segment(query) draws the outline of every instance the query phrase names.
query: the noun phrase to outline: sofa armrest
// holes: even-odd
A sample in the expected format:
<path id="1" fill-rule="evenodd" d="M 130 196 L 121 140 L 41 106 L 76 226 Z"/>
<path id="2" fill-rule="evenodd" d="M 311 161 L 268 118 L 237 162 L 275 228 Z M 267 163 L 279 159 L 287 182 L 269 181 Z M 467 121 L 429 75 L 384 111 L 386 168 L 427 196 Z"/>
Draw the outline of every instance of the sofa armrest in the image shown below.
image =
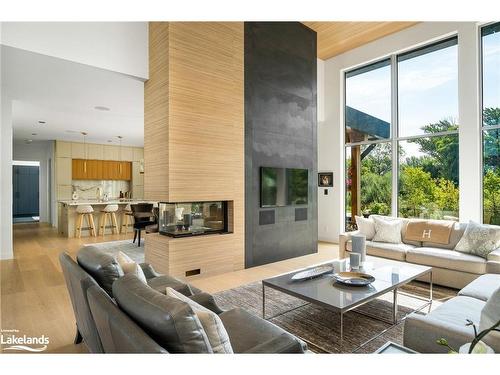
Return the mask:
<path id="1" fill-rule="evenodd" d="M 305 353 L 307 350 L 307 345 L 303 341 L 292 335 L 287 333 L 282 333 L 282 334 L 267 341 L 259 344 L 248 350 L 244 352 L 247 353 L 274 354 L 281 353 Z"/>
<path id="2" fill-rule="evenodd" d="M 489 261 L 491 261 L 500 262 L 500 249 L 497 249 L 492 252 L 488 254 L 487 259 Z"/>
<path id="3" fill-rule="evenodd" d="M 486 266 L 486 273 L 496 274 L 500 274 L 500 261 L 492 261 L 488 260 Z"/>
<path id="4" fill-rule="evenodd" d="M 196 302 L 202 306 L 210 310 L 218 315 L 224 312 L 217 304 L 213 296 L 205 292 L 200 293 L 189 296 L 190 299 Z"/>
<path id="5" fill-rule="evenodd" d="M 139 265 L 144 273 L 146 279 L 150 279 L 152 278 L 161 276 L 161 274 L 157 273 L 154 269 L 151 264 L 147 263 L 140 263 Z"/>
<path id="6" fill-rule="evenodd" d="M 346 245 L 349 240 L 350 240 L 352 235 L 357 234 L 359 233 L 358 229 L 357 231 L 348 232 L 344 232 L 339 235 L 339 258 L 341 259 L 346 258 L 346 250 L 347 252 Z"/>

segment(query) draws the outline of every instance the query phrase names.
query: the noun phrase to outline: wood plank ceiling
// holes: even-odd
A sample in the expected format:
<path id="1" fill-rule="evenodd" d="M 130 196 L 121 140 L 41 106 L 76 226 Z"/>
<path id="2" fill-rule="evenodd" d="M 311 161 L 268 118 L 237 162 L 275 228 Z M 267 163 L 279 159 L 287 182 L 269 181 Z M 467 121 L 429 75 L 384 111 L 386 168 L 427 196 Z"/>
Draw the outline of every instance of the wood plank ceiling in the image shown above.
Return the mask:
<path id="1" fill-rule="evenodd" d="M 301 22 L 305 25 L 317 32 L 317 53 L 319 58 L 325 60 L 342 53 L 404 29 L 414 25 L 418 22 Z"/>

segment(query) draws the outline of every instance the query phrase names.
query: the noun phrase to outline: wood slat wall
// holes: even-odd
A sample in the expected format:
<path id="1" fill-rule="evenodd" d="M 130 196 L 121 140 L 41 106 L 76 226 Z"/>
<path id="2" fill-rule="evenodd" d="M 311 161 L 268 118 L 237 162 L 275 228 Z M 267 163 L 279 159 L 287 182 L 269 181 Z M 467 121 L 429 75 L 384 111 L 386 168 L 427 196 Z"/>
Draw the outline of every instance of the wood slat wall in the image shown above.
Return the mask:
<path id="1" fill-rule="evenodd" d="M 301 22 L 317 32 L 318 41 L 317 45 L 318 57 L 324 60 L 373 41 L 417 24 L 419 22 Z"/>
<path id="2" fill-rule="evenodd" d="M 144 122 L 144 198 L 152 200 L 168 200 L 169 168 L 168 150 L 169 146 L 168 126 L 169 122 L 169 22 L 149 22 L 149 80 L 145 83 Z"/>
<path id="3" fill-rule="evenodd" d="M 231 224 L 235 233 L 216 237 L 220 247 L 224 251 L 224 260 L 220 260 L 221 252 L 205 251 L 190 258 L 194 261 L 200 254 L 205 254 L 199 261 L 210 265 L 211 271 L 216 268 L 209 258 L 218 257 L 218 262 L 229 264 L 232 269 L 242 269 L 244 265 L 244 52 L 244 31 L 242 22 L 172 22 L 168 23 L 150 23 L 150 79 L 145 86 L 145 195 L 147 199 L 180 202 L 218 200 L 233 201 L 233 219 Z M 184 243 L 203 247 L 207 241 L 215 241 L 207 236 L 186 240 L 180 239 L 171 243 L 167 250 L 173 254 L 177 252 L 173 244 L 184 247 Z M 158 237 L 147 236 L 146 245 L 146 255 L 149 245 L 156 249 L 159 244 L 153 244 Z M 178 258 L 170 257 L 169 263 Z"/>

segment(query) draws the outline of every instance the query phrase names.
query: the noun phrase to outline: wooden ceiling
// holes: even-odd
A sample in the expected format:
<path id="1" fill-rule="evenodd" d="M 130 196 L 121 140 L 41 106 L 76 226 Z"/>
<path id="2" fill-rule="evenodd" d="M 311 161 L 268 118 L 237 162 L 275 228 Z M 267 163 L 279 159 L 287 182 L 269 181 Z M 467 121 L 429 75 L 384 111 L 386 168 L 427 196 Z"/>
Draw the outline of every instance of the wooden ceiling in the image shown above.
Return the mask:
<path id="1" fill-rule="evenodd" d="M 418 22 L 301 22 L 317 32 L 317 54 L 319 58 L 324 60 L 373 41 L 414 25 Z"/>

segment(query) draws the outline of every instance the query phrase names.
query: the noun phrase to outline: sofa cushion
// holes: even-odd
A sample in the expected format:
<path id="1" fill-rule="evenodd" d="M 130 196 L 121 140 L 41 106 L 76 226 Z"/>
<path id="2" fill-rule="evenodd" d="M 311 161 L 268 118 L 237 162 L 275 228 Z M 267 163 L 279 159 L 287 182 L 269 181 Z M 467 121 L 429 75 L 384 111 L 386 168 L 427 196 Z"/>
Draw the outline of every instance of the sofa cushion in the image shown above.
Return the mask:
<path id="1" fill-rule="evenodd" d="M 112 287 L 114 281 L 123 276 L 124 272 L 116 259 L 112 256 L 103 252 L 102 249 L 92 246 L 84 246 L 79 251 L 77 255 L 77 261 L 80 266 L 95 279 L 98 284 L 111 296 L 113 296 Z"/>
<path id="2" fill-rule="evenodd" d="M 166 290 L 166 295 L 180 300 L 189 304 L 199 319 L 207 336 L 214 353 L 225 354 L 233 354 L 233 352 L 227 332 L 219 316 L 196 302 L 171 288 L 167 287 Z"/>
<path id="3" fill-rule="evenodd" d="M 459 291 L 458 295 L 468 296 L 479 299 L 483 301 L 487 301 L 495 291 L 497 289 L 500 287 L 500 274 L 486 274 L 480 276 L 469 284 Z"/>
<path id="4" fill-rule="evenodd" d="M 486 273 L 486 260 L 480 257 L 463 253 L 457 251 L 444 249 L 425 247 L 420 248 L 415 248 L 407 250 L 406 261 L 413 263 L 424 265 L 431 266 L 477 274 L 482 274 Z"/>
<path id="5" fill-rule="evenodd" d="M 267 342 L 272 342 L 275 338 L 285 339 L 289 343 L 285 346 L 279 345 L 285 348 L 285 353 L 300 353 L 305 351 L 306 347 L 305 343 L 274 324 L 268 321 L 249 313 L 245 310 L 240 308 L 236 308 L 222 313 L 220 317 L 229 335 L 232 347 L 235 353 L 241 353 L 250 352 L 255 348 Z M 270 347 L 266 353 L 276 353 L 278 347 L 274 348 Z"/>
<path id="6" fill-rule="evenodd" d="M 465 327 L 468 319 L 478 325 L 480 321 L 481 312 L 486 303 L 485 302 L 471 297 L 463 296 L 459 296 L 452 298 L 436 308 L 429 314 L 433 319 L 436 319 L 442 322 L 443 326 L 450 325 L 455 325 L 461 327 Z"/>
<path id="7" fill-rule="evenodd" d="M 450 235 L 450 239 L 448 244 L 441 244 L 429 242 L 424 242 L 422 243 L 422 247 L 431 247 L 447 249 L 453 250 L 462 237 L 466 228 L 467 228 L 467 223 L 454 223 L 453 228 Z"/>
<path id="8" fill-rule="evenodd" d="M 370 241 L 366 241 L 366 246 L 367 254 L 380 257 L 397 260 L 404 261 L 406 260 L 406 254 L 409 249 L 415 248 L 415 246 L 404 244 L 402 243 L 398 244 L 386 243 Z M 352 250 L 352 243 L 350 240 L 346 245 L 347 250 L 350 251 Z"/>
<path id="9" fill-rule="evenodd" d="M 197 316 L 188 304 L 176 298 L 168 297 L 141 282 L 136 276 L 129 274 L 116 280 L 113 286 L 113 292 L 118 306 L 161 346 L 171 353 L 213 353 L 207 336 Z"/>
<path id="10" fill-rule="evenodd" d="M 499 248 L 500 248 L 500 226 L 492 225 L 480 224 L 470 221 L 462 237 L 456 246 L 454 250 L 475 255 L 485 258 L 487 258 L 488 254 Z"/>

